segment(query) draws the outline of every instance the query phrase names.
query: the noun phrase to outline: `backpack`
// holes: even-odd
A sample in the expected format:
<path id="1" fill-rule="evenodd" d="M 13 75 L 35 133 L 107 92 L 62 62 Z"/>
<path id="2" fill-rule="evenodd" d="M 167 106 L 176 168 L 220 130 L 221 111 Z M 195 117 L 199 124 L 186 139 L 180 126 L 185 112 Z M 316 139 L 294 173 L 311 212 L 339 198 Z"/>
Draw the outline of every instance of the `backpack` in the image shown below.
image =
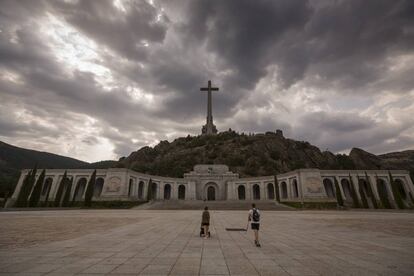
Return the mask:
<path id="1" fill-rule="evenodd" d="M 253 211 L 252 218 L 254 222 L 259 222 L 260 220 L 260 215 L 258 211 L 256 211 L 258 210 L 254 208 Z"/>

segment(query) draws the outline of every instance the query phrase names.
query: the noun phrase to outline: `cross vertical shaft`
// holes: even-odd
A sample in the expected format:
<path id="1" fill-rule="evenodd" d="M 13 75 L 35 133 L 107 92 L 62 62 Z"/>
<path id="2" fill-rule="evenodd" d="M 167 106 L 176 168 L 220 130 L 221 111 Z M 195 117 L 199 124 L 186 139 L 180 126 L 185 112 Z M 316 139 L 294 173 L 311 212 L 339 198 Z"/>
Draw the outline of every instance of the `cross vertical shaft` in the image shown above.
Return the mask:
<path id="1" fill-rule="evenodd" d="M 207 91 L 207 96 L 208 100 L 207 105 L 207 120 L 206 125 L 203 126 L 202 130 L 202 134 L 213 134 L 217 133 L 217 129 L 213 123 L 212 108 L 212 91 L 217 91 L 220 89 L 219 88 L 211 86 L 211 80 L 208 81 L 208 86 L 203 88 L 200 88 L 200 91 Z"/>

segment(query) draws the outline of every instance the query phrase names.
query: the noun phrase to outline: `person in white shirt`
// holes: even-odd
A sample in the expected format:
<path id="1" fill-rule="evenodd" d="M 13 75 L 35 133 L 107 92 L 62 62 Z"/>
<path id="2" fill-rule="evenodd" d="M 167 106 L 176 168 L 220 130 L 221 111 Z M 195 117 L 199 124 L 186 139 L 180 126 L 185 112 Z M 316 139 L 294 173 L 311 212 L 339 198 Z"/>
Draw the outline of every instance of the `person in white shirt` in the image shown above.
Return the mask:
<path id="1" fill-rule="evenodd" d="M 255 243 L 256 246 L 259 247 L 261 246 L 259 242 L 259 237 L 258 233 L 260 226 L 260 213 L 255 204 L 253 202 L 252 207 L 252 208 L 250 211 L 249 209 L 248 222 L 251 223 L 251 229 L 252 229 L 254 233 Z"/>

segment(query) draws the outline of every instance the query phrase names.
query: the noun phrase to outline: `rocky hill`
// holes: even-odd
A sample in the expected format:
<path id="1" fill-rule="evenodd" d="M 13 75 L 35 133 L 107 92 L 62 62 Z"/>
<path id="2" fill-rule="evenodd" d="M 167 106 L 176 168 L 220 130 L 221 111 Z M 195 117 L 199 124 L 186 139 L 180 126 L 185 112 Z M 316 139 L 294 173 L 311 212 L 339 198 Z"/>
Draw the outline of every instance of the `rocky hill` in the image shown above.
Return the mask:
<path id="1" fill-rule="evenodd" d="M 272 175 L 289 171 L 300 168 L 341 169 L 405 169 L 414 171 L 414 151 L 391 153 L 377 156 L 356 148 L 352 149 L 349 155 L 335 154 L 328 151 L 323 151 L 307 142 L 289 139 L 284 137 L 281 131 L 250 135 L 240 134 L 230 130 L 214 136 L 188 136 L 184 138 L 179 138 L 170 143 L 166 141 L 162 141 L 154 147 L 144 147 L 120 160 L 119 166 L 130 168 L 141 172 L 165 176 L 182 177 L 183 173 L 191 171 L 195 164 L 227 164 L 233 172 L 237 172 L 242 176 L 251 176 Z"/>

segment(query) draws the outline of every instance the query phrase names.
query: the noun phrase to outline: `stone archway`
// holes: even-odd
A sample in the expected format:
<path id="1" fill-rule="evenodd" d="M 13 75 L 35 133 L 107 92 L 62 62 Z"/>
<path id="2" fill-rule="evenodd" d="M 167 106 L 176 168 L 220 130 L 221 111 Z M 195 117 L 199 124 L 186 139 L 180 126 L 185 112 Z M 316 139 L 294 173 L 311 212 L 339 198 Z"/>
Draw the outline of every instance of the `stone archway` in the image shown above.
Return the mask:
<path id="1" fill-rule="evenodd" d="M 295 198 L 299 197 L 299 193 L 297 181 L 296 179 L 293 179 L 292 183 L 293 197 Z"/>
<path id="2" fill-rule="evenodd" d="M 178 191 L 178 199 L 183 200 L 185 199 L 185 195 L 186 191 L 184 190 L 186 190 L 185 186 L 181 184 L 180 186 L 179 184 Z"/>
<path id="3" fill-rule="evenodd" d="M 282 181 L 284 182 L 281 182 L 281 194 L 283 199 L 287 199 L 288 197 L 287 185 L 286 182 Z"/>
<path id="4" fill-rule="evenodd" d="M 325 178 L 323 181 L 323 183 L 327 197 L 330 198 L 335 198 L 335 192 L 334 188 L 333 183 L 329 178 Z"/>
<path id="5" fill-rule="evenodd" d="M 268 199 L 273 200 L 275 197 L 274 187 L 273 183 L 268 183 L 267 188 L 268 195 Z"/>
<path id="6" fill-rule="evenodd" d="M 239 185 L 238 188 L 238 199 L 241 200 L 245 200 L 246 196 L 245 195 L 245 189 L 244 185 Z"/>
<path id="7" fill-rule="evenodd" d="M 220 199 L 218 195 L 219 189 L 218 185 L 214 182 L 208 182 L 204 187 L 204 199 L 211 201 L 216 200 Z"/>
<path id="8" fill-rule="evenodd" d="M 74 201 L 81 201 L 86 188 L 87 181 L 85 177 L 83 177 L 78 180 L 77 184 L 73 198 Z"/>
<path id="9" fill-rule="evenodd" d="M 99 197 L 101 195 L 103 188 L 104 183 L 104 179 L 102 177 L 98 177 L 96 180 L 93 192 L 93 196 L 95 197 Z"/>
<path id="10" fill-rule="evenodd" d="M 349 180 L 344 178 L 344 179 L 341 180 L 341 185 L 344 192 L 346 202 L 347 201 L 348 201 L 352 200 L 351 189 L 350 183 Z"/>
<path id="11" fill-rule="evenodd" d="M 391 208 L 390 197 L 388 189 L 386 184 L 384 180 L 380 178 L 378 178 L 376 182 L 377 186 L 378 195 L 379 195 L 381 203 L 383 208 L 388 209 L 390 209 Z"/>
<path id="12" fill-rule="evenodd" d="M 207 189 L 207 199 L 208 201 L 212 201 L 216 200 L 216 190 L 214 186 L 209 186 Z"/>
<path id="13" fill-rule="evenodd" d="M 139 199 L 143 199 L 144 187 L 144 182 L 142 181 L 139 182 L 138 191 L 138 197 Z"/>
<path id="14" fill-rule="evenodd" d="M 166 184 L 165 186 L 164 184 L 164 198 L 165 200 L 169 200 L 171 197 L 171 186 L 170 184 Z"/>
<path id="15" fill-rule="evenodd" d="M 408 198 L 407 192 L 406 192 L 403 181 L 400 179 L 398 178 L 394 180 L 394 185 L 395 183 L 396 188 L 400 194 L 402 199 L 405 200 L 409 199 Z"/>

